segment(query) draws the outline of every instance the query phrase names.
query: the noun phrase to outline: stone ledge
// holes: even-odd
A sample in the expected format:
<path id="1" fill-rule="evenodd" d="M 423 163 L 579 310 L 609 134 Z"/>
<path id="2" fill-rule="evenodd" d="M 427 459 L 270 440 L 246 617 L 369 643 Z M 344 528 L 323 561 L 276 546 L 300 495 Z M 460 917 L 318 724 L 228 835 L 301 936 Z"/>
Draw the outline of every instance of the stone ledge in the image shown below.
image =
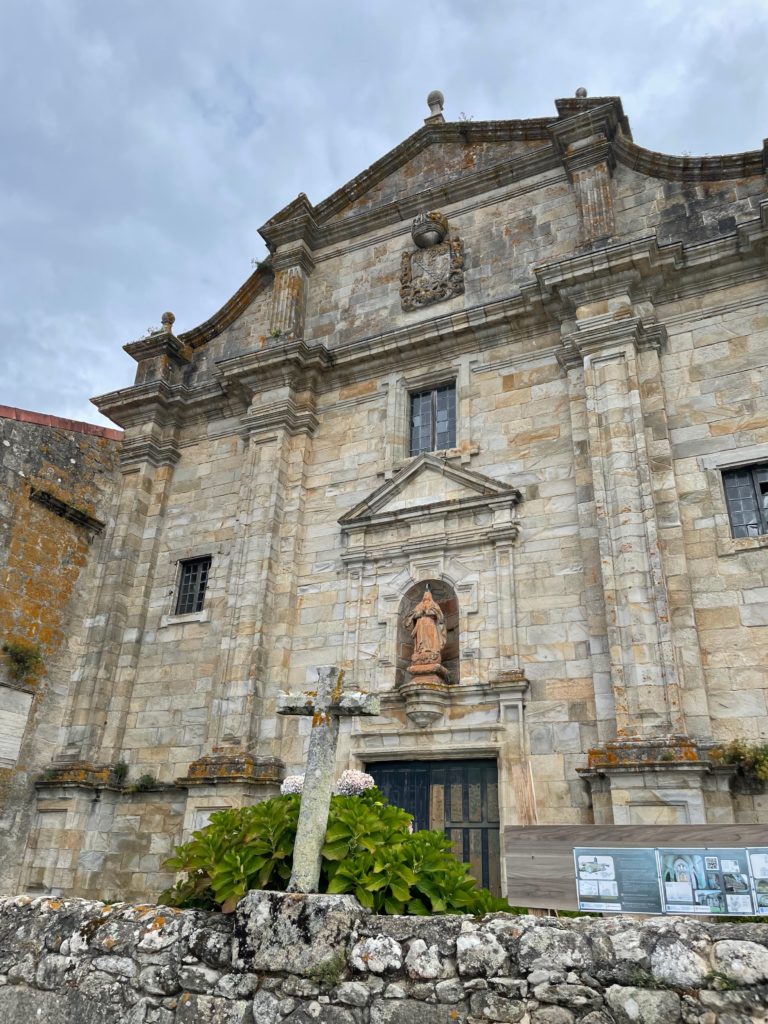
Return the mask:
<path id="1" fill-rule="evenodd" d="M 604 747 L 590 749 L 588 753 L 588 769 L 596 770 L 628 768 L 634 771 L 638 768 L 657 766 L 665 768 L 685 766 L 708 770 L 708 757 L 706 752 L 701 750 L 696 740 L 689 737 L 672 735 L 659 737 L 627 737 L 607 742 Z"/>
<path id="2" fill-rule="evenodd" d="M 284 776 L 284 763 L 280 758 L 258 757 L 243 751 L 215 748 L 211 754 L 202 757 L 191 763 L 186 776 L 176 779 L 176 785 L 186 787 L 190 786 L 232 782 L 243 782 L 280 785 Z"/>

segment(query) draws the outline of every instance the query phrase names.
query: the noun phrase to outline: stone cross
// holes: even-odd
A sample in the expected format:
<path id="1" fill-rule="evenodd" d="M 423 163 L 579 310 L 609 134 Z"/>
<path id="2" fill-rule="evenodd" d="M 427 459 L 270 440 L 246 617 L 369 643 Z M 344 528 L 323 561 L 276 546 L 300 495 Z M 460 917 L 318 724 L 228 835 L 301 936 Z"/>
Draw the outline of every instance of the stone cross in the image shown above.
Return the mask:
<path id="1" fill-rule="evenodd" d="M 278 695 L 277 714 L 312 716 L 312 724 L 294 853 L 292 874 L 288 886 L 288 892 L 314 893 L 318 891 L 322 856 L 334 779 L 340 717 L 357 715 L 374 716 L 380 714 L 380 702 L 378 696 L 360 691 L 343 691 L 344 672 L 335 667 L 320 667 L 318 671 L 317 690 L 301 693 L 282 693 Z"/>

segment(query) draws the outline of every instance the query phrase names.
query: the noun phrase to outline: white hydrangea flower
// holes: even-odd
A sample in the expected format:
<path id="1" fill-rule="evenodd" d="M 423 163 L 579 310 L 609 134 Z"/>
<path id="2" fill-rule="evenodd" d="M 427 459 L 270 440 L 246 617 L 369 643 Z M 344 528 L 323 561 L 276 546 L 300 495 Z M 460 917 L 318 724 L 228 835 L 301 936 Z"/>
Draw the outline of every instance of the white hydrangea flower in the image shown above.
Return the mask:
<path id="1" fill-rule="evenodd" d="M 283 781 L 281 785 L 281 794 L 284 795 L 298 794 L 302 793 L 304 784 L 304 775 L 288 775 Z"/>
<path id="2" fill-rule="evenodd" d="M 361 795 L 365 791 L 375 786 L 375 781 L 372 776 L 364 772 L 356 770 L 345 770 L 337 781 L 336 787 L 336 791 L 338 795 L 355 796 Z"/>

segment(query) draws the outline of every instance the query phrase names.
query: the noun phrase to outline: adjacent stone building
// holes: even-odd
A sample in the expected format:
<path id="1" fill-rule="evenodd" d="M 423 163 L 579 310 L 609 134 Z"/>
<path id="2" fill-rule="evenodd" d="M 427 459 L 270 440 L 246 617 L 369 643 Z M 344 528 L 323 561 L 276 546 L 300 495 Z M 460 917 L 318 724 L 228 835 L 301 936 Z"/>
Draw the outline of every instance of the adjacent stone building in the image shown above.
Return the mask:
<path id="1" fill-rule="evenodd" d="M 768 229 L 767 150 L 704 158 L 664 156 L 635 145 L 619 98 L 588 98 L 583 90 L 556 103 L 556 118 L 446 123 L 437 92 L 423 128 L 317 206 L 302 194 L 261 228 L 271 256 L 209 322 L 178 336 L 168 313 L 160 330 L 125 347 L 138 364 L 135 384 L 94 400 L 125 431 L 113 507 L 79 586 L 85 619 L 59 663 L 67 706 L 52 701 L 35 724 L 41 780 L 29 795 L 30 828 L 8 827 L 5 887 L 115 898 L 152 895 L 170 879 L 159 867 L 169 848 L 216 809 L 274 794 L 284 774 L 302 770 L 309 721 L 275 715 L 277 692 L 311 686 L 318 665 L 342 665 L 350 683 L 382 694 L 382 716 L 344 723 L 338 767 L 366 768 L 422 825 L 448 829 L 456 848 L 494 889 L 504 886 L 498 839 L 503 825 L 531 823 L 679 823 L 768 821 L 766 796 L 741 792 L 713 750 L 736 737 L 754 742 L 768 734 Z M 428 586 L 444 612 L 446 681 L 427 685 L 408 671 L 413 646 L 405 620 Z"/>
<path id="2" fill-rule="evenodd" d="M 4 847 L 0 860 L 16 870 L 2 883 L 14 885 L 19 848 L 14 843 L 27 832 L 35 813 L 34 784 L 59 745 L 59 728 L 69 701 L 71 666 L 66 653 L 86 611 L 81 592 L 83 574 L 94 568 L 94 551 L 110 516 L 119 478 L 119 444 L 123 432 L 0 405 L 0 844 Z"/>

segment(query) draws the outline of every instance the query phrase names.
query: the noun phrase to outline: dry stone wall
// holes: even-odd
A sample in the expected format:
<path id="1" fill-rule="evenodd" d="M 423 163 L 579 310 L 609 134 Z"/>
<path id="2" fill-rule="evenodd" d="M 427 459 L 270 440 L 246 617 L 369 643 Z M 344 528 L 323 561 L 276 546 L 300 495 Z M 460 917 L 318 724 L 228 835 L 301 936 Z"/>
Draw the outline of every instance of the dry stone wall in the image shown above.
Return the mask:
<path id="1" fill-rule="evenodd" d="M 533 1024 L 749 1024 L 768 1020 L 768 925 L 712 923 L 680 919 L 547 919 L 496 914 L 480 920 L 458 917 L 369 917 L 351 897 L 251 892 L 231 916 L 150 906 L 17 897 L 0 900 L 0 1019 L 7 1024 L 68 1022 L 83 1024 L 371 1024 L 479 1024 L 485 1022 Z"/>

